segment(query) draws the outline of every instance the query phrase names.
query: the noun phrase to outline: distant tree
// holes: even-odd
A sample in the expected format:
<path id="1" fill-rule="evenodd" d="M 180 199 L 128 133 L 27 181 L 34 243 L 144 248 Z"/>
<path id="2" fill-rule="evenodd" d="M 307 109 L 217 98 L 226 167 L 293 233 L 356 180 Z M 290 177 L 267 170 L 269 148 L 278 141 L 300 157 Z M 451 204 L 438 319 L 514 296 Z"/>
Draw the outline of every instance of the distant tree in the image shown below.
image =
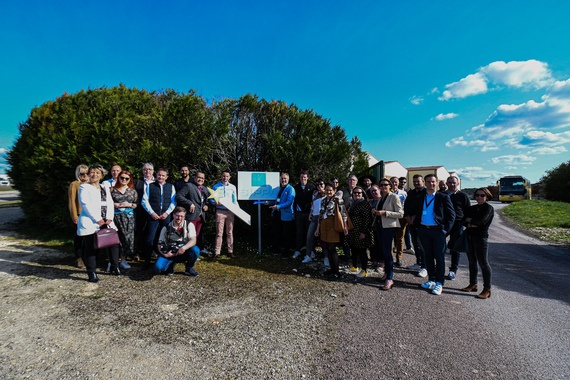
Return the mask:
<path id="1" fill-rule="evenodd" d="M 235 174 L 238 170 L 289 171 L 294 179 L 300 170 L 309 170 L 312 177 L 344 176 L 353 168 L 364 168 L 365 156 L 356 137 L 349 142 L 343 128 L 335 126 L 312 110 L 301 110 L 284 102 L 260 100 L 254 95 L 245 95 L 238 99 L 226 99 L 209 104 L 193 91 L 183 94 L 168 90 L 156 92 L 128 88 L 122 85 L 117 87 L 85 90 L 72 95 L 64 94 L 33 109 L 25 122 L 19 125 L 20 136 L 8 154 L 9 174 L 21 195 L 22 208 L 31 224 L 41 226 L 43 231 L 65 232 L 69 226 L 69 217 L 67 209 L 67 186 L 73 179 L 75 165 L 99 163 L 108 169 L 115 163 L 139 176 L 142 163 L 151 162 L 174 173 L 184 164 L 203 171 L 209 179 L 217 178 L 222 168 L 228 168 Z"/>
<path id="2" fill-rule="evenodd" d="M 570 160 L 549 171 L 541 178 L 542 189 L 545 199 L 555 201 L 570 202 L 570 191 L 567 190 L 570 188 Z"/>

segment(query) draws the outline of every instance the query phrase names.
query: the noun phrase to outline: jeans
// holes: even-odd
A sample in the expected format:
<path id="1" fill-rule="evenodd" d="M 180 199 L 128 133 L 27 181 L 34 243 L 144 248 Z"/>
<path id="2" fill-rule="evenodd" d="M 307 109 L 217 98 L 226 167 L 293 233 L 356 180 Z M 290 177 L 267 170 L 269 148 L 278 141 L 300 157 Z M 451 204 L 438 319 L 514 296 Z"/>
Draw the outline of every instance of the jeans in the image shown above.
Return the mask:
<path id="1" fill-rule="evenodd" d="M 425 253 L 420 240 L 418 237 L 418 228 L 414 226 L 409 226 L 409 228 L 414 249 L 417 263 L 421 268 L 426 268 L 426 266 L 425 261 L 426 263 Z"/>
<path id="2" fill-rule="evenodd" d="M 305 245 L 308 228 L 310 223 L 308 219 L 309 213 L 307 212 L 295 211 L 295 224 L 296 232 L 295 249 L 300 252 L 303 246 Z M 311 253 L 307 249 L 307 253 Z"/>
<path id="3" fill-rule="evenodd" d="M 455 223 L 450 232 L 450 237 L 448 246 L 450 250 L 451 257 L 451 261 L 450 270 L 451 271 L 457 272 L 460 260 L 460 253 L 452 249 L 453 246 L 461 234 L 463 230 L 463 226 L 459 223 Z"/>
<path id="4" fill-rule="evenodd" d="M 418 236 L 425 254 L 425 262 L 428 273 L 429 280 L 441 283 L 443 286 L 445 279 L 445 259 L 446 237 L 441 228 L 428 228 L 424 226 L 419 226 L 417 232 Z"/>
<path id="5" fill-rule="evenodd" d="M 308 228 L 306 239 L 306 254 L 309 255 L 314 251 L 315 243 L 315 233 L 317 229 L 319 216 L 318 215 L 314 216 L 313 216 Z"/>
<path id="6" fill-rule="evenodd" d="M 393 280 L 393 273 L 394 263 L 392 253 L 392 242 L 394 238 L 396 228 L 382 228 L 381 225 L 376 227 L 376 246 L 380 251 L 382 255 L 384 262 L 384 270 L 386 275 L 386 279 Z"/>
<path id="7" fill-rule="evenodd" d="M 146 240 L 145 260 L 145 264 L 149 264 L 151 259 L 152 252 L 156 245 L 158 241 L 160 234 L 159 229 L 161 230 L 171 222 L 170 214 L 166 219 L 162 220 L 152 220 L 149 216 L 149 219 L 147 223 Z"/>
<path id="8" fill-rule="evenodd" d="M 488 238 L 475 237 L 471 237 L 471 249 L 468 253 L 469 265 L 469 269 L 470 285 L 477 284 L 478 267 L 477 264 L 481 267 L 483 278 L 484 288 L 489 289 L 491 288 L 491 268 L 488 262 Z"/>

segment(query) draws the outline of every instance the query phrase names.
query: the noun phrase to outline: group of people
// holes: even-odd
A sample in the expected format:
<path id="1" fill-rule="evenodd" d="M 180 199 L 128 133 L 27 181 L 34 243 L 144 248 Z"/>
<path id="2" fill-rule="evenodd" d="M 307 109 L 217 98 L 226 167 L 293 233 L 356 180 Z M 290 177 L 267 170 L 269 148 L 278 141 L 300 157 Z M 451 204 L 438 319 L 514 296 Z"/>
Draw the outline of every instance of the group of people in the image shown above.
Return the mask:
<path id="1" fill-rule="evenodd" d="M 403 177 L 382 178 L 377 182 L 370 176 L 359 179 L 354 175 L 348 176 L 345 187 L 339 188 L 339 180 L 335 177 L 328 182 L 318 178 L 313 185 L 308 182 L 308 172 L 301 172 L 298 185 L 291 186 L 288 173 L 280 173 L 280 190 L 275 202 L 266 202 L 272 210 L 272 246 L 275 254 L 289 255 L 292 241 L 295 245 L 294 258 L 300 257 L 303 246 L 306 253 L 302 262 L 307 263 L 317 258 L 315 248 L 317 244 L 322 248 L 324 265 L 329 268 L 325 274 L 332 279 L 338 279 L 340 275 L 337 247 L 341 246 L 345 257 L 352 265 L 349 271 L 355 273 L 357 277 L 364 278 L 369 275 L 369 261 L 375 270 L 383 266 L 382 290 L 390 290 L 394 284 L 394 267 L 402 267 L 403 252 L 414 253 L 416 257 L 416 264 L 407 267 L 428 280 L 420 286 L 436 295 L 441 295 L 446 278 L 454 281 L 458 272 L 460 254 L 455 245 L 462 234 L 467 234 L 471 243 L 467 253 L 469 260 L 470 284 L 461 290 L 469 292 L 478 290 L 477 281 L 478 264 L 482 270 L 484 285 L 478 298 L 488 298 L 491 294 L 491 269 L 488 262 L 488 230 L 494 215 L 493 207 L 486 202 L 492 198 L 487 188 L 478 188 L 475 193 L 476 204 L 472 206 L 469 197 L 459 189 L 459 179 L 452 175 L 445 181 L 439 181 L 435 175 L 413 175 L 413 189 L 405 190 L 407 179 Z M 445 272 L 445 254 L 448 247 L 451 255 L 451 264 L 447 276 Z"/>
<path id="2" fill-rule="evenodd" d="M 145 163 L 142 168 L 143 178 L 134 179 L 132 173 L 115 164 L 111 169 L 111 178 L 103 181 L 108 172 L 100 165 L 78 165 L 76 169 L 76 180 L 70 184 L 68 194 L 70 216 L 76 227 L 74 246 L 77 267 L 86 267 L 89 282 L 99 282 L 96 271 L 98 251 L 95 247 L 95 236 L 98 230 L 108 228 L 117 231 L 120 244 L 106 248 L 109 260 L 107 271 L 115 276 L 131 268 L 126 259 L 143 262 L 143 269 L 153 269 L 159 273 L 173 274 L 175 263 L 182 262 L 186 264 L 184 274 L 196 277 L 198 273 L 193 266 L 202 253 L 211 254 L 204 246 L 203 227 L 209 206 L 216 206 L 216 240 L 214 258 L 220 256 L 224 230 L 227 236 L 228 255 L 233 258 L 233 214 L 211 197 L 208 188 L 204 186 L 205 174 L 200 171 L 191 176 L 188 166 L 180 168 L 180 179 L 173 184 L 167 182 L 169 171 L 161 167 L 155 172 L 152 163 Z M 230 183 L 230 173 L 224 171 L 220 182 L 213 187 L 221 197 L 227 197 L 237 205 L 236 187 Z M 151 258 L 157 253 L 155 264 L 151 267 Z"/>
<path id="3" fill-rule="evenodd" d="M 286 256 L 294 249 L 293 258 L 300 258 L 303 247 L 306 251 L 302 263 L 308 263 L 317 259 L 316 246 L 321 246 L 327 276 L 332 280 L 340 278 L 340 267 L 337 247 L 341 247 L 345 258 L 353 264 L 349 270 L 361 278 L 367 277 L 370 271 L 383 267 L 382 290 L 390 290 L 394 284 L 394 267 L 402 267 L 403 252 L 415 253 L 417 263 L 407 268 L 428 279 L 420 286 L 440 296 L 446 279 L 456 280 L 460 254 L 454 246 L 463 233 L 468 233 L 471 243 L 467 255 L 469 259 L 469 285 L 461 290 L 476 292 L 478 263 L 483 273 L 483 290 L 477 297 L 488 298 L 491 293 L 491 269 L 488 262 L 488 230 L 494 215 L 493 208 L 487 202 L 492 196 L 485 187 L 475 191 L 476 204 L 472 206 L 468 196 L 458 189 L 460 179 L 451 175 L 443 185 L 434 174 L 413 176 L 413 188 L 406 191 L 406 177 L 381 178 L 378 182 L 371 175 L 360 179 L 350 174 L 342 188 L 337 177 L 327 181 L 320 179 L 310 184 L 308 172 L 301 172 L 298 184 L 292 186 L 288 173 L 279 173 L 280 188 L 275 200 L 266 202 L 271 211 L 271 244 L 274 254 Z M 234 258 L 233 224 L 235 215 L 218 201 L 224 197 L 237 205 L 237 188 L 230 183 L 231 175 L 227 170 L 212 188 L 217 194 L 213 198 L 205 184 L 205 173 L 197 172 L 191 177 L 188 165 L 180 168 L 180 178 L 173 184 L 168 182 L 168 170 L 161 168 L 155 172 L 152 163 L 145 163 L 142 168 L 143 178 L 134 179 L 132 173 L 116 165 L 111 168 L 111 178 L 102 182 L 107 172 L 101 165 L 79 165 L 76 169 L 76 180 L 69 185 L 69 211 L 77 229 L 74 244 L 78 266 L 85 265 L 90 282 L 97 282 L 94 240 L 97 230 L 108 227 L 117 230 L 121 244 L 108 248 L 108 272 L 117 275 L 130 268 L 127 258 L 144 262 L 143 268 L 150 269 L 153 252 L 158 254 L 154 267 L 155 272 L 173 273 L 175 263 L 185 262 L 185 275 L 198 276 L 194 266 L 201 253 L 220 257 L 225 231 L 228 257 Z M 216 235 L 214 253 L 205 250 L 203 233 L 209 207 L 215 207 Z M 448 246 L 451 254 L 451 267 L 445 276 L 445 254 Z"/>

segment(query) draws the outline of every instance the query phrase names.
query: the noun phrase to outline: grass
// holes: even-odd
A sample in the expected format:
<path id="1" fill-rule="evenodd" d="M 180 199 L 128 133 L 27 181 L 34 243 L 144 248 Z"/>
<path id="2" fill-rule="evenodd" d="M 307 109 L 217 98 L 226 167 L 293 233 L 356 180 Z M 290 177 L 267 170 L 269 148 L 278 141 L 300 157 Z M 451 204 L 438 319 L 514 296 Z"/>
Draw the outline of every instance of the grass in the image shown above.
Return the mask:
<path id="1" fill-rule="evenodd" d="M 514 223 L 538 235 L 541 239 L 555 242 L 563 244 L 570 245 L 570 203 L 548 201 L 544 200 L 527 200 L 513 203 L 503 209 L 503 215 L 510 219 Z"/>

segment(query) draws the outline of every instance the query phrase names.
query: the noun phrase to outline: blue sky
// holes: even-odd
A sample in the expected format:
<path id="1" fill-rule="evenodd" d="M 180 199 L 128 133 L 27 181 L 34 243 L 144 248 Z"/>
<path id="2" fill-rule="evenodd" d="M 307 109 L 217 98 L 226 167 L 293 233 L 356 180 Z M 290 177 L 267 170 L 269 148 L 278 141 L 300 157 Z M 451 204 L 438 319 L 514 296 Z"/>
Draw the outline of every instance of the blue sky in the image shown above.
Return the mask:
<path id="1" fill-rule="evenodd" d="M 192 89 L 209 100 L 252 93 L 266 99 L 282 100 L 316 112 L 344 128 L 349 137 L 358 136 L 364 149 L 380 160 L 397 160 L 406 167 L 440 165 L 458 172 L 465 187 L 493 184 L 501 175 L 522 174 L 536 182 L 547 171 L 570 159 L 570 50 L 568 46 L 570 1 L 392 1 L 330 2 L 296 1 L 281 2 L 227 1 L 205 2 L 183 1 L 118 1 L 50 2 L 46 1 L 4 1 L 0 6 L 0 82 L 4 86 L 0 96 L 0 152 L 6 152 L 18 137 L 18 124 L 26 120 L 31 109 L 66 92 L 74 93 L 82 89 L 123 85 L 151 90 L 173 89 L 184 93 Z M 0 172 L 5 171 L 5 159 L 0 159 Z"/>

